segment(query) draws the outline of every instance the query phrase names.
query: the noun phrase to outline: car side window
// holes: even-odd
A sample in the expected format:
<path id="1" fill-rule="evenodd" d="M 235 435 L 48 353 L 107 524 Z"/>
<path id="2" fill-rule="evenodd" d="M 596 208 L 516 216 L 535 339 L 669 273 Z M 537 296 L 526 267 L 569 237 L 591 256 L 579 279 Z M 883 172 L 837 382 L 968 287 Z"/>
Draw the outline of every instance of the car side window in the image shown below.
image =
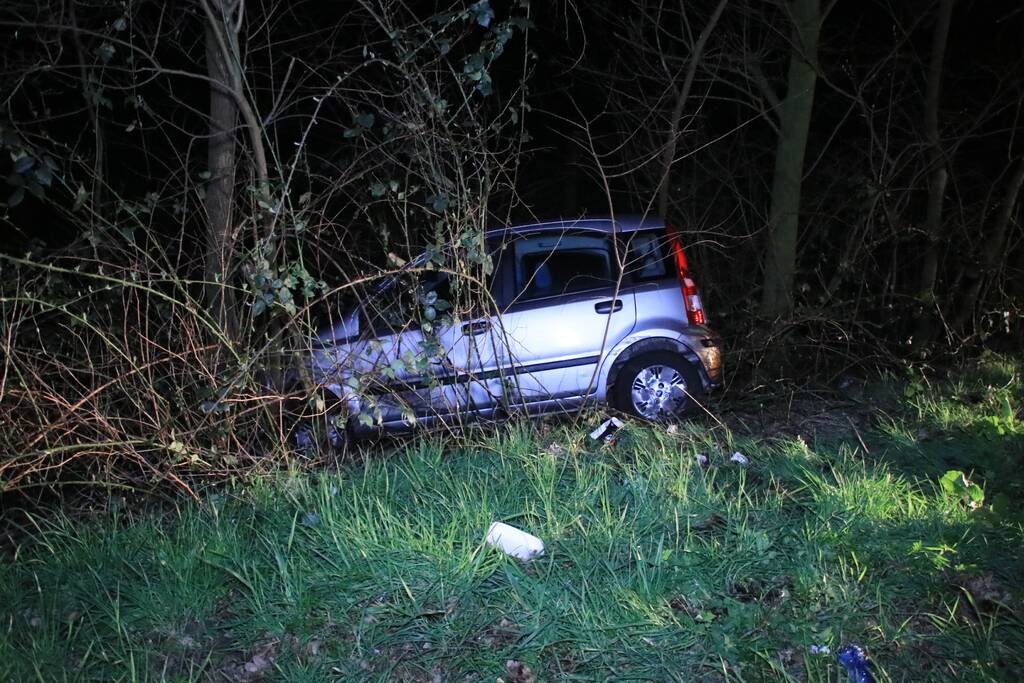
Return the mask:
<path id="1" fill-rule="evenodd" d="M 663 231 L 636 232 L 627 238 L 627 246 L 624 267 L 624 272 L 632 282 L 642 282 L 661 279 L 669 275 L 667 239 Z"/>
<path id="2" fill-rule="evenodd" d="M 510 284 L 514 295 L 510 303 L 517 303 L 613 286 L 616 279 L 616 269 L 608 238 L 596 236 L 555 233 L 520 237 L 502 251 L 502 266 L 511 270 Z"/>
<path id="3" fill-rule="evenodd" d="M 365 302 L 362 307 L 368 328 L 378 335 L 398 332 L 415 326 L 422 317 L 430 321 L 450 306 L 451 294 L 451 280 L 448 274 L 440 271 L 409 271 L 396 274 L 388 283 Z"/>

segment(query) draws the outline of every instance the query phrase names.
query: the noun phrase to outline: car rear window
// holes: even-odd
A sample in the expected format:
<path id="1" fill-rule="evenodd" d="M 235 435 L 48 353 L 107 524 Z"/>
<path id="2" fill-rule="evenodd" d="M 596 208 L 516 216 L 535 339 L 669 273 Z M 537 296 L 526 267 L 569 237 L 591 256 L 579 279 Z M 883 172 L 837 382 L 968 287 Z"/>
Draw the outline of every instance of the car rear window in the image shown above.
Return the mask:
<path id="1" fill-rule="evenodd" d="M 634 281 L 646 281 L 664 278 L 669 275 L 668 260 L 667 237 L 663 232 L 659 231 L 637 233 L 629 237 L 624 270 L 627 275 Z"/>

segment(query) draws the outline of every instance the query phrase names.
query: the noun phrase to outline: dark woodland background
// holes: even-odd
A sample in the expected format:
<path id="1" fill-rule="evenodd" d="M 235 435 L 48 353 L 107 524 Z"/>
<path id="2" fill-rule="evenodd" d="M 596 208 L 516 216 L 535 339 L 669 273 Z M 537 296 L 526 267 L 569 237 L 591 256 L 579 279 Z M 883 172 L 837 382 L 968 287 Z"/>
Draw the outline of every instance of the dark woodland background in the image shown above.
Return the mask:
<path id="1" fill-rule="evenodd" d="M 655 0 L 416 2 L 373 0 L 326 2 L 10 0 L 0 8 L 2 189 L 0 268 L 2 343 L 0 489 L 13 496 L 61 482 L 128 481 L 188 488 L 189 476 L 217 477 L 282 461 L 295 411 L 317 410 L 313 386 L 266 381 L 298 374 L 310 333 L 387 272 L 427 248 L 441 267 L 471 276 L 487 269 L 481 234 L 488 227 L 543 218 L 632 213 L 661 214 L 683 232 L 714 328 L 727 340 L 730 393 L 771 381 L 822 383 L 997 348 L 1020 349 L 1024 276 L 1024 233 L 1021 222 L 1024 7 L 1012 0 Z M 454 258 L 439 248 L 449 242 L 463 247 Z"/>

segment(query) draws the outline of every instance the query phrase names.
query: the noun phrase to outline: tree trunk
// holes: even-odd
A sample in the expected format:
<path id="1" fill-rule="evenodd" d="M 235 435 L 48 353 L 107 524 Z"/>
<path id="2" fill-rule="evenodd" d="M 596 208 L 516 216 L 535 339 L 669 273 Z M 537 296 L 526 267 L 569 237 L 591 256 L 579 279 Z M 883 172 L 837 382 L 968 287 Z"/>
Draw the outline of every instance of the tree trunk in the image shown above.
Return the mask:
<path id="1" fill-rule="evenodd" d="M 928 151 L 929 180 L 925 228 L 926 241 L 920 274 L 918 293 L 919 312 L 912 340 L 913 347 L 919 350 L 929 342 L 934 334 L 933 323 L 936 306 L 935 287 L 938 270 L 942 232 L 942 209 L 948 174 L 945 155 L 940 143 L 938 119 L 944 58 L 951 19 L 953 0 L 939 0 L 938 19 L 935 27 L 929 64 L 924 117 L 925 132 Z"/>
<path id="2" fill-rule="evenodd" d="M 1005 190 L 1003 200 L 991 231 L 984 240 L 978 271 L 965 288 L 953 317 L 953 327 L 961 330 L 973 315 L 979 294 L 983 286 L 995 273 L 1005 250 L 1010 225 L 1024 181 L 1024 156 L 1017 161 L 1016 169 Z"/>
<path id="3" fill-rule="evenodd" d="M 702 30 L 692 52 L 682 86 L 678 91 L 670 122 L 669 136 L 662 154 L 661 172 L 658 191 L 658 216 L 666 219 L 671 185 L 670 180 L 671 168 L 675 160 L 682 116 L 695 78 L 697 68 L 702 58 L 706 44 L 726 5 L 729 0 L 720 0 L 709 20 Z"/>
<path id="4" fill-rule="evenodd" d="M 236 155 L 235 129 L 238 117 L 238 107 L 231 92 L 230 66 L 225 62 L 217 32 L 225 29 L 209 20 L 206 25 L 205 39 L 207 68 L 210 79 L 221 86 L 211 86 L 210 92 L 208 162 L 210 177 L 205 196 L 208 229 L 206 242 L 205 273 L 207 300 L 223 331 L 233 339 L 236 335 L 234 299 L 229 281 L 233 262 L 232 213 L 235 179 Z M 225 0 L 213 0 L 217 9 L 225 9 L 219 5 Z"/>
<path id="5" fill-rule="evenodd" d="M 786 95 L 779 108 L 779 130 L 772 186 L 767 241 L 764 262 L 764 285 L 761 308 L 763 314 L 769 316 L 787 315 L 793 310 L 793 282 L 795 270 L 803 167 L 816 83 L 817 46 L 821 23 L 820 0 L 791 0 L 788 5 L 794 25 L 794 40 L 788 70 Z"/>

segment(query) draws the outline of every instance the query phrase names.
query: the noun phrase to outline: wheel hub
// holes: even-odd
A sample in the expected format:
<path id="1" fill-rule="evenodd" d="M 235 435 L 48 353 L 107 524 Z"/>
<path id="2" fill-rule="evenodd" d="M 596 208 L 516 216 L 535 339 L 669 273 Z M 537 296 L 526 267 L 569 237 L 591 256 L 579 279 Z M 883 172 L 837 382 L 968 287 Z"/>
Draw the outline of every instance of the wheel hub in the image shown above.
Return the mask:
<path id="1" fill-rule="evenodd" d="M 687 386 L 685 380 L 680 373 L 671 367 L 663 365 L 652 365 L 642 369 L 636 376 L 631 387 L 631 397 L 634 408 L 638 414 L 649 419 L 657 419 L 674 416 L 685 403 L 687 395 Z"/>

